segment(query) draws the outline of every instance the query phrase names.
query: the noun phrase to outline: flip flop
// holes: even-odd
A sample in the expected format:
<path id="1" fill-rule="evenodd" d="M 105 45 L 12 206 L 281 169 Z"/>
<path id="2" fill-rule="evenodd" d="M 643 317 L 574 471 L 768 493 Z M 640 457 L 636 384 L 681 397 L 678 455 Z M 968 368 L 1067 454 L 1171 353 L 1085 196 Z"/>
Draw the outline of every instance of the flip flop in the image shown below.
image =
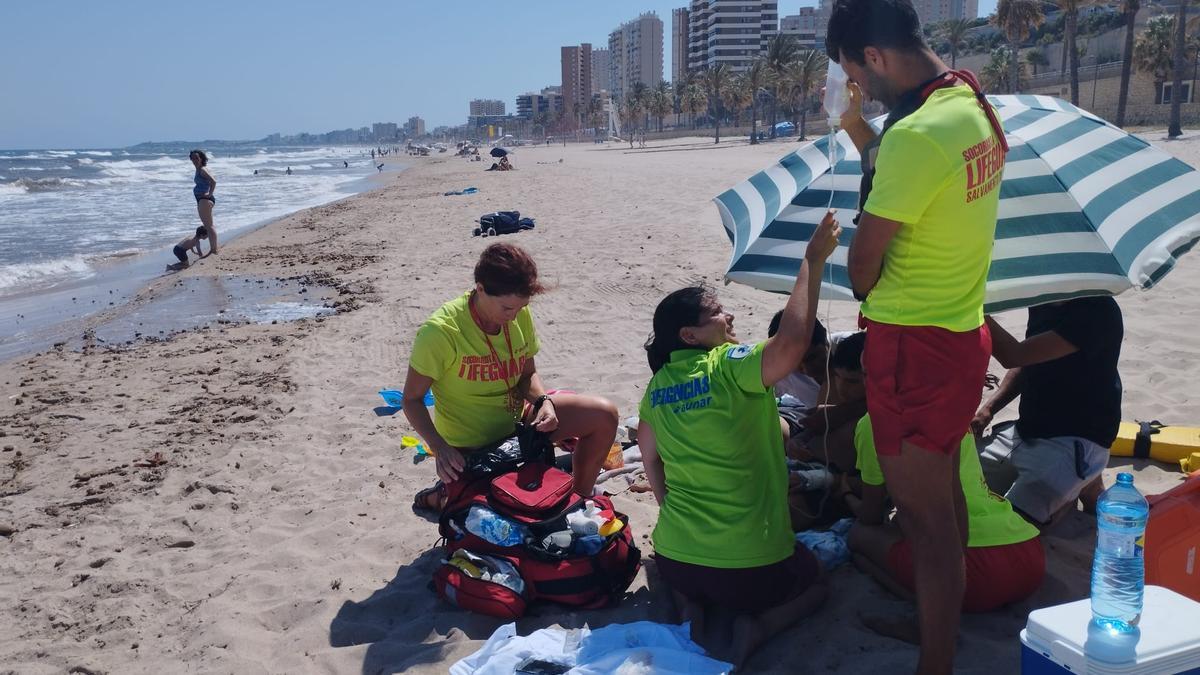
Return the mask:
<path id="1" fill-rule="evenodd" d="M 439 480 L 433 486 L 421 490 L 415 495 L 412 507 L 415 514 L 422 515 L 435 515 L 440 513 L 440 509 L 429 506 L 429 496 L 435 494 L 442 498 L 446 498 L 446 488 L 443 482 Z"/>

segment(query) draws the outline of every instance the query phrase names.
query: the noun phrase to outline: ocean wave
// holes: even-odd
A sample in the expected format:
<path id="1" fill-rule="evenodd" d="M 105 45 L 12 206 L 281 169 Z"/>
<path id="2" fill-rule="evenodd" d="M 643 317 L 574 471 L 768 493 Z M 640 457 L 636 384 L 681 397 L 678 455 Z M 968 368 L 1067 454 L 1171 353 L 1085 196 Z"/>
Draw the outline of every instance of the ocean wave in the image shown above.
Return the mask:
<path id="1" fill-rule="evenodd" d="M 110 151 L 82 151 L 80 154 L 105 157 L 112 156 L 113 153 Z"/>
<path id="2" fill-rule="evenodd" d="M 161 156 L 155 159 L 147 160 L 131 160 L 125 159 L 99 163 L 100 173 L 105 176 L 153 181 L 158 180 L 177 181 L 186 177 L 186 171 L 190 164 L 186 159 Z"/>
<path id="3" fill-rule="evenodd" d="M 87 165 L 93 164 L 95 160 L 87 157 L 83 157 L 76 160 L 79 164 Z"/>
<path id="4" fill-rule="evenodd" d="M 0 289 L 10 289 L 21 286 L 47 283 L 70 277 L 79 277 L 92 273 L 92 268 L 80 254 L 70 257 L 42 262 L 13 264 L 0 267 Z"/>
<path id="5" fill-rule="evenodd" d="M 23 177 L 8 183 L 0 184 L 0 194 L 15 194 L 45 192 L 80 187 L 84 187 L 87 183 L 81 180 L 57 177 L 39 178 L 27 178 Z"/>
<path id="6" fill-rule="evenodd" d="M 61 151 L 59 150 L 48 150 L 47 154 L 57 157 L 69 157 L 77 155 L 76 151 L 70 150 Z"/>

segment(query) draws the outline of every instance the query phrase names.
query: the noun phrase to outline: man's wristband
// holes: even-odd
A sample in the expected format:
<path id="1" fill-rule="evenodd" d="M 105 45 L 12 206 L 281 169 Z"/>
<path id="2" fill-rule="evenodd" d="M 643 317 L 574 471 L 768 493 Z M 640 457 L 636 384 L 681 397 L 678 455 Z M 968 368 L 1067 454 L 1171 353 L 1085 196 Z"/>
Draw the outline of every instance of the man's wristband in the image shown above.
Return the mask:
<path id="1" fill-rule="evenodd" d="M 543 394 L 538 397 L 534 402 L 533 406 L 535 410 L 540 407 L 544 402 L 550 402 L 553 406 L 553 402 L 549 395 Z"/>

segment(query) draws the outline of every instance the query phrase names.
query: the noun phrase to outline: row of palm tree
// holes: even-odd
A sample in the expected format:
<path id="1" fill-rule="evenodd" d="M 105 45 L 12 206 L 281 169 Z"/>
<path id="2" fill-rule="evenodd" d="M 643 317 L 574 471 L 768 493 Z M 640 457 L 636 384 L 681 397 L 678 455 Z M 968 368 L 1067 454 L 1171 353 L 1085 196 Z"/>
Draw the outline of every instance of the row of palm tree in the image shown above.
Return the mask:
<path id="1" fill-rule="evenodd" d="M 735 125 L 740 125 L 743 113 L 749 111 L 752 129 L 751 142 L 758 143 L 758 123 L 763 106 L 768 106 L 772 137 L 779 112 L 789 111 L 802 140 L 806 133 L 807 114 L 814 103 L 814 97 L 825 74 L 827 59 L 821 52 L 802 49 L 792 36 L 783 35 L 771 38 L 762 56 L 754 61 L 745 71 L 735 73 L 725 62 L 692 74 L 687 80 L 673 85 L 663 82 L 652 88 L 640 83 L 634 85 L 618 106 L 621 116 L 629 125 L 648 127 L 650 116 L 656 117 L 661 131 L 664 118 L 673 111 L 677 114 L 688 113 L 694 125 L 701 114 L 706 113 L 713 122 L 715 142 L 720 143 L 720 124 L 730 117 Z"/>
<path id="2" fill-rule="evenodd" d="M 1116 122 L 1119 127 L 1125 124 L 1130 81 L 1133 68 L 1153 75 L 1160 88 L 1170 74 L 1174 78 L 1168 134 L 1172 138 L 1181 135 L 1181 90 L 1186 68 L 1195 57 L 1194 47 L 1190 47 L 1187 35 L 1187 7 L 1190 0 L 1180 0 L 1175 17 L 1163 16 L 1151 18 L 1141 35 L 1136 35 L 1136 16 L 1141 7 L 1140 0 L 1121 0 L 1120 7 L 1125 27 L 1123 57 Z M 986 70 L 995 82 L 995 72 L 1001 62 L 1010 70 L 1004 80 L 1009 91 L 1019 91 L 1020 85 L 1020 47 L 1045 20 L 1040 0 L 999 0 L 991 22 L 1003 32 L 1010 45 L 1008 49 L 993 50 L 992 62 Z M 1072 104 L 1079 105 L 1079 61 L 1081 52 L 1076 43 L 1079 9 L 1087 5 L 1096 4 L 1097 0 L 1052 0 L 1065 16 L 1063 69 L 1069 72 L 1070 97 Z M 965 21 L 952 21 L 943 25 L 940 36 L 950 44 L 952 65 L 970 27 Z M 1037 62 L 1027 59 L 1036 68 L 1045 58 L 1043 53 Z"/>

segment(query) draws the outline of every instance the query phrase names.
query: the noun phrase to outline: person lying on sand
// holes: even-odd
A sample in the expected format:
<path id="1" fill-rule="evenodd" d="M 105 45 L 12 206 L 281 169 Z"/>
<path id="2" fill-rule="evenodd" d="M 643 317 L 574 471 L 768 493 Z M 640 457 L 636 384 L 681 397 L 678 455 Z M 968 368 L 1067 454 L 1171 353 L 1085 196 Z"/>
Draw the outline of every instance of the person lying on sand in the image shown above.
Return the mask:
<path id="1" fill-rule="evenodd" d="M 200 244 L 200 240 L 208 238 L 207 228 L 200 225 L 193 236 L 183 239 L 173 247 L 173 253 L 179 260 L 179 262 L 168 267 L 175 269 L 183 269 L 189 266 L 188 252 L 194 252 L 199 259 L 205 257 L 201 250 Z"/>
<path id="2" fill-rule="evenodd" d="M 1038 529 L 1023 519 L 1006 499 L 991 492 L 985 482 L 972 435 L 966 434 L 959 449 L 958 467 L 968 516 L 968 538 L 965 551 L 966 584 L 962 605 L 963 612 L 988 612 L 1027 598 L 1040 588 L 1045 572 L 1045 556 Z M 888 519 L 887 492 L 876 449 L 869 414 L 857 423 L 855 439 L 861 482 L 861 498 L 848 491 L 844 495 L 847 504 L 857 517 L 847 540 L 856 565 L 899 596 L 912 600 L 914 585 L 912 546 L 904 537 L 896 522 Z M 878 632 L 916 644 L 921 640 L 915 615 L 895 617 L 863 615 L 864 624 Z M 901 522 L 905 514 L 899 512 L 895 518 Z"/>
<path id="3" fill-rule="evenodd" d="M 811 239 L 776 336 L 757 344 L 738 345 L 732 316 L 723 309 L 710 289 L 700 285 L 670 293 L 655 309 L 652 335 L 646 346 L 652 376 L 640 405 L 637 437 L 647 477 L 661 509 L 653 537 L 658 574 L 670 588 L 681 620 L 690 621 L 693 640 L 740 667 L 762 643 L 819 607 L 827 592 L 818 560 L 794 539 L 787 507 L 787 472 L 774 385 L 794 370 L 810 344 L 822 267 L 835 247 L 840 228 L 829 212 Z"/>
<path id="4" fill-rule="evenodd" d="M 575 492 L 590 497 L 598 472 L 614 441 L 618 419 L 617 407 L 603 398 L 570 394 L 547 395 L 534 361 L 540 347 L 529 306 L 530 300 L 546 290 L 539 281 L 536 264 L 523 248 L 498 242 L 484 249 L 474 269 L 475 288 L 444 304 L 417 330 L 405 385 L 403 410 L 412 427 L 435 455 L 438 483 L 416 494 L 414 510 L 440 510 L 444 504 L 447 483 L 457 480 L 465 468 L 465 455 L 512 436 L 527 404 L 537 409 L 536 415 L 525 419 L 556 442 L 578 437 L 573 458 Z M 435 413 L 432 421 L 423 401 L 424 393 L 433 388 Z"/>

